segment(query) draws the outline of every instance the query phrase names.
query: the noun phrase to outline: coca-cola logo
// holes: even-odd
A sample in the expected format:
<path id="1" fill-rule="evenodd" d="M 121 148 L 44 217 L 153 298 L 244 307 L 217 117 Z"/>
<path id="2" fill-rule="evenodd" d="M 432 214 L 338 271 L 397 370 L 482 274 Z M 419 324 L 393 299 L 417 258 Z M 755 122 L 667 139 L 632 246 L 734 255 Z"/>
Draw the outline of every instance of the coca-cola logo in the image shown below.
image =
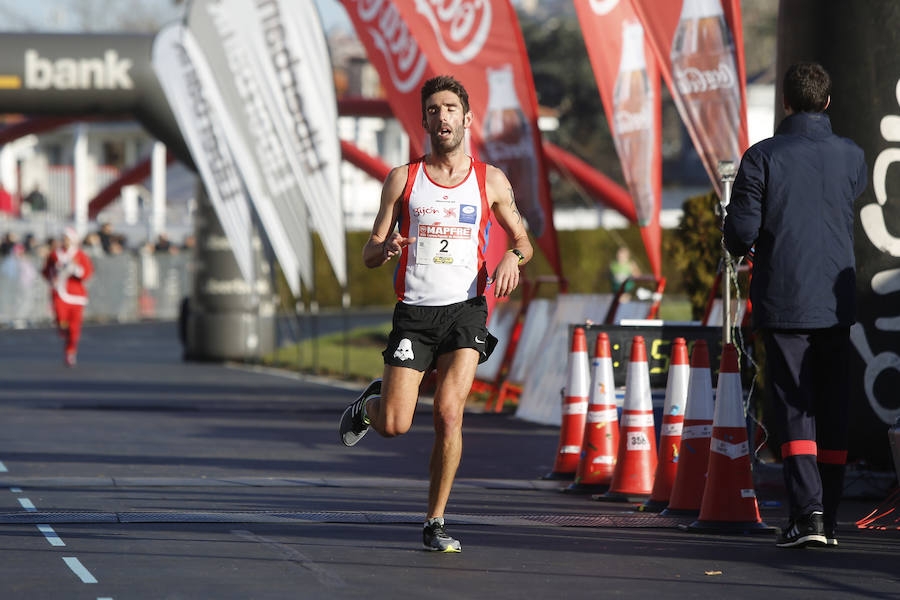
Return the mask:
<path id="1" fill-rule="evenodd" d="M 589 0 L 589 4 L 594 13 L 600 16 L 604 16 L 613 10 L 618 4 L 620 0 Z"/>
<path id="2" fill-rule="evenodd" d="M 637 112 L 618 110 L 614 112 L 614 125 L 616 134 L 624 134 L 639 131 L 649 130 L 651 127 L 651 113 L 649 107 L 644 107 L 641 111 Z"/>
<path id="3" fill-rule="evenodd" d="M 695 67 L 675 68 L 674 73 L 678 90 L 681 94 L 686 95 L 734 87 L 737 80 L 732 66 L 725 61 L 721 61 L 716 69 L 703 70 Z"/>
<path id="4" fill-rule="evenodd" d="M 434 32 L 436 41 L 444 57 L 453 64 L 464 64 L 479 54 L 488 37 L 492 22 L 491 0 L 416 0 L 416 9 L 426 20 Z"/>
<path id="5" fill-rule="evenodd" d="M 367 30 L 375 46 L 383 56 L 391 83 L 400 93 L 407 93 L 417 88 L 422 79 L 427 63 L 426 57 L 422 54 L 414 38 L 392 2 L 388 0 L 350 0 L 355 4 L 357 17 L 364 23 L 370 25 Z"/>

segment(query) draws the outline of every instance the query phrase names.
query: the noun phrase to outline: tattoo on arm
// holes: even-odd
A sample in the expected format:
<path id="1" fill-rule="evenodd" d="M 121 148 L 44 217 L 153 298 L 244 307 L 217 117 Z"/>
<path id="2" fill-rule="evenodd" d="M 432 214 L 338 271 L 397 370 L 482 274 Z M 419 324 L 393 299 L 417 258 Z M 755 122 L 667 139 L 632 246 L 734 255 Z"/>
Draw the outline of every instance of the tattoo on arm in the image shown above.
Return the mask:
<path id="1" fill-rule="evenodd" d="M 521 216 L 517 210 L 515 202 L 514 193 L 511 187 L 508 190 L 510 197 L 509 202 L 509 206 L 517 220 L 517 223 L 522 223 Z"/>

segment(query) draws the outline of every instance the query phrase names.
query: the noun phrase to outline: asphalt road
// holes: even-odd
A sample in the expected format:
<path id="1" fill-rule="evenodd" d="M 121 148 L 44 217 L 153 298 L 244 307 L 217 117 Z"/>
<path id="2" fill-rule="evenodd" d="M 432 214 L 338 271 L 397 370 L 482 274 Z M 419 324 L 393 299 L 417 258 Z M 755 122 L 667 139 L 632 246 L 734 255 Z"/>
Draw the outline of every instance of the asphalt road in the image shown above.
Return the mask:
<path id="1" fill-rule="evenodd" d="M 452 556 L 421 551 L 421 524 L 427 493 L 425 481 L 431 437 L 430 406 L 423 401 L 411 433 L 389 441 L 372 434 L 351 450 L 338 444 L 336 425 L 343 407 L 355 396 L 355 388 L 237 365 L 182 363 L 174 323 L 86 327 L 77 368 L 62 366 L 59 341 L 52 330 L 0 331 L 0 597 L 4 599 L 99 599 L 474 598 L 722 597 L 739 598 L 900 598 L 900 531 L 856 530 L 851 524 L 877 505 L 875 500 L 846 502 L 842 510 L 839 549 L 776 550 L 773 534 L 722 536 L 687 533 L 677 527 L 687 521 L 633 512 L 633 505 L 600 502 L 559 492 L 556 484 L 538 479 L 551 469 L 559 431 L 517 420 L 510 415 L 467 413 L 463 462 L 447 514 L 449 531 L 462 541 L 463 553 Z M 766 523 L 781 525 L 778 488 L 758 489 Z"/>

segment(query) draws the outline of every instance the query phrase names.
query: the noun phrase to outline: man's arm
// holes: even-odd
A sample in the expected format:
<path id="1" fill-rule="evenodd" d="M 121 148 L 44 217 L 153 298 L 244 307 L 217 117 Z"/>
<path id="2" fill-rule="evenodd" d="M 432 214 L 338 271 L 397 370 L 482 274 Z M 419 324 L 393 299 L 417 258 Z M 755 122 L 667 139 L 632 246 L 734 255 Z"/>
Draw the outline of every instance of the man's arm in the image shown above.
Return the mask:
<path id="1" fill-rule="evenodd" d="M 488 201 L 492 211 L 512 242 L 512 249 L 505 253 L 496 268 L 492 277 L 495 297 L 509 296 L 515 289 L 519 282 L 520 257 L 511 250 L 516 249 L 522 254 L 521 264 L 528 262 L 533 254 L 533 250 L 520 215 L 517 209 L 512 187 L 504 173 L 498 168 L 487 165 L 486 184 Z"/>
<path id="2" fill-rule="evenodd" d="M 765 195 L 766 184 L 764 170 L 760 156 L 751 149 L 743 157 L 735 179 L 724 225 L 724 242 L 728 252 L 735 256 L 744 256 L 753 245 L 758 237 L 762 222 L 762 201 Z"/>
<path id="3" fill-rule="evenodd" d="M 382 189 L 380 208 L 375 220 L 370 238 L 363 249 L 363 261 L 368 268 L 375 268 L 382 265 L 400 252 L 404 246 L 414 243 L 416 238 L 405 238 L 396 232 L 391 233 L 398 219 L 402 196 L 407 180 L 408 167 L 404 165 L 393 169 L 386 179 Z"/>

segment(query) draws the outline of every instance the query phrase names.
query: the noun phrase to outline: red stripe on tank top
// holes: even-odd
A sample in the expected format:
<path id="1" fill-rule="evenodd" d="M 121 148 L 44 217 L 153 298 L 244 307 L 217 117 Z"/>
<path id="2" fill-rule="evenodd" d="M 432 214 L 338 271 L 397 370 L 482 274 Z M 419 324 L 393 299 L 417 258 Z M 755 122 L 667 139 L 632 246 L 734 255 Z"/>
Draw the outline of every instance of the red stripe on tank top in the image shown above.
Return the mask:
<path id="1" fill-rule="evenodd" d="M 403 237 L 408 238 L 411 218 L 409 210 L 409 205 L 412 188 L 423 159 L 421 158 L 413 162 L 409 163 L 408 168 L 407 180 L 404 190 L 399 213 L 400 227 L 400 233 Z M 395 275 L 395 290 L 398 300 L 402 301 L 405 297 L 405 278 L 409 255 L 409 246 L 402 247 L 400 258 Z"/>
<path id="2" fill-rule="evenodd" d="M 481 202 L 481 216 L 479 226 L 479 235 L 477 251 L 478 263 L 478 272 L 477 295 L 483 295 L 485 291 L 487 282 L 487 273 L 484 254 L 485 244 L 485 237 L 488 224 L 490 217 L 490 211 L 486 188 L 486 164 L 477 160 L 475 163 L 475 171 Z"/>

